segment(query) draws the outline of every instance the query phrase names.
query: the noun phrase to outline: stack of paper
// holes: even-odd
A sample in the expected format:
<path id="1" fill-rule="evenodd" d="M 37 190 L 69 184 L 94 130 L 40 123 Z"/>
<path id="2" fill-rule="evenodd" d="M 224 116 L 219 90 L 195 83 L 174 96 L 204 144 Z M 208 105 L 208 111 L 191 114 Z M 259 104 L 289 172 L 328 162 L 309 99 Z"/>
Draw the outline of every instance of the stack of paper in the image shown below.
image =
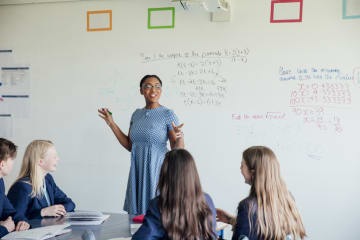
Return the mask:
<path id="1" fill-rule="evenodd" d="M 24 239 L 31 240 L 42 240 L 54 237 L 71 231 L 71 229 L 64 229 L 70 226 L 70 224 L 66 223 L 68 224 L 55 225 L 51 226 L 41 227 L 23 231 L 15 231 L 8 234 L 1 239 L 8 240 Z"/>
<path id="2" fill-rule="evenodd" d="M 105 215 L 100 212 L 96 211 L 76 211 L 74 212 L 68 212 L 65 216 L 67 220 L 67 222 L 71 224 L 72 225 L 98 225 L 104 222 L 110 215 Z"/>
<path id="3" fill-rule="evenodd" d="M 120 238 L 116 238 L 108 239 L 109 240 L 131 240 L 131 237 L 126 238 L 128 237 L 122 238 L 121 236 Z"/>
<path id="4" fill-rule="evenodd" d="M 219 231 L 224 229 L 228 226 L 230 225 L 228 224 L 223 222 L 217 221 L 216 224 L 216 231 Z"/>

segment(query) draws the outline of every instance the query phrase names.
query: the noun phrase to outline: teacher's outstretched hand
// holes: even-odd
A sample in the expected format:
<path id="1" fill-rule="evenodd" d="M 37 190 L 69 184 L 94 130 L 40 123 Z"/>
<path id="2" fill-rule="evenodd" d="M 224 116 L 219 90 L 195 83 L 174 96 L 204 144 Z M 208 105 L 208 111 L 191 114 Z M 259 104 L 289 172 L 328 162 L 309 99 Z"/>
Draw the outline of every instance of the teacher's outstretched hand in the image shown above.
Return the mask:
<path id="1" fill-rule="evenodd" d="M 109 125 L 114 123 L 112 116 L 112 113 L 107 109 L 109 108 L 100 108 L 102 109 L 98 109 L 99 116 L 103 119 L 104 119 L 108 126 Z"/>
<path id="2" fill-rule="evenodd" d="M 184 125 L 184 123 L 180 124 L 181 125 L 176 126 L 174 122 L 172 122 L 172 126 L 175 134 L 176 139 L 175 142 L 175 147 L 173 148 L 184 148 L 184 135 L 182 129 L 182 128 Z"/>
<path id="3" fill-rule="evenodd" d="M 127 136 L 118 126 L 114 121 L 112 117 L 112 113 L 110 112 L 108 108 L 102 108 L 97 110 L 99 114 L 98 114 L 107 124 L 111 129 L 121 145 L 126 149 L 126 150 L 131 151 L 132 144 L 130 139 L 128 134 Z"/>

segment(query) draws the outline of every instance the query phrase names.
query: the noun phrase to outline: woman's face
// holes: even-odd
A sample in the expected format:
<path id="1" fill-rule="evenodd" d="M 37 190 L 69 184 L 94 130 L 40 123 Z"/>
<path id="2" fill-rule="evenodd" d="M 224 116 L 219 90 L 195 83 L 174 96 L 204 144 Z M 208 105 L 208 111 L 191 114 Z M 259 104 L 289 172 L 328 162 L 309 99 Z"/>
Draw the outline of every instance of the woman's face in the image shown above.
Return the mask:
<path id="1" fill-rule="evenodd" d="M 154 77 L 149 77 L 151 78 L 147 78 L 142 85 L 140 92 L 144 96 L 146 103 L 156 103 L 158 102 L 162 92 L 161 84 L 158 79 L 157 79 Z"/>
<path id="2" fill-rule="evenodd" d="M 243 159 L 241 163 L 241 168 L 240 166 L 241 172 L 245 180 L 245 183 L 249 184 L 250 185 L 251 185 L 251 181 L 252 175 L 251 171 L 249 170 L 244 159 Z"/>
<path id="3" fill-rule="evenodd" d="M 40 166 L 46 173 L 53 172 L 56 170 L 59 159 L 58 155 L 54 146 L 53 146 L 49 148 L 45 154 L 43 159 L 40 160 Z"/>

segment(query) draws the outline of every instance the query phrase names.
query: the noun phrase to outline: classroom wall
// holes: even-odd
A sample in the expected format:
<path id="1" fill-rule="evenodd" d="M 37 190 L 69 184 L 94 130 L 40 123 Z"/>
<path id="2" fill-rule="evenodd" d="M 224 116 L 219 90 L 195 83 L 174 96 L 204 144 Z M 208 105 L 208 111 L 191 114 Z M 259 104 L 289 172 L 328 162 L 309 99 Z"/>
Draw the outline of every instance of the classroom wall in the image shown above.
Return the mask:
<path id="1" fill-rule="evenodd" d="M 30 117 L 13 118 L 12 140 L 20 147 L 13 173 L 6 179 L 7 187 L 16 179 L 26 145 L 33 139 L 50 139 L 55 143 L 60 157 L 58 169 L 54 174 L 57 183 L 76 203 L 78 209 L 91 209 L 112 212 L 122 212 L 130 163 L 130 154 L 121 147 L 104 121 L 97 116 L 97 108 L 109 107 L 120 128 L 127 132 L 132 111 L 145 105 L 137 85 L 144 74 L 157 74 L 162 78 L 164 87 L 161 103 L 174 110 L 184 125 L 186 147 L 195 157 L 204 190 L 212 196 L 216 206 L 235 214 L 238 202 L 247 196 L 249 189 L 240 173 L 241 152 L 251 145 L 266 145 L 273 149 L 279 158 L 282 174 L 299 207 L 310 239 L 358 239 L 360 214 L 358 203 L 360 192 L 358 185 L 360 164 L 359 136 L 360 104 L 359 96 L 360 90 L 359 70 L 360 64 L 360 19 L 342 19 L 343 0 L 304 1 L 302 23 L 270 23 L 270 1 L 232 0 L 232 20 L 228 22 L 211 22 L 209 13 L 196 6 L 185 12 L 178 4 L 163 0 L 123 0 L 119 1 L 95 1 L 7 6 L 0 6 L 0 49 L 12 49 L 10 64 L 29 66 L 31 74 Z M 147 29 L 147 8 L 175 6 L 175 29 Z M 113 31 L 86 32 L 86 11 L 112 9 Z M 229 228 L 226 235 L 232 236 Z"/>

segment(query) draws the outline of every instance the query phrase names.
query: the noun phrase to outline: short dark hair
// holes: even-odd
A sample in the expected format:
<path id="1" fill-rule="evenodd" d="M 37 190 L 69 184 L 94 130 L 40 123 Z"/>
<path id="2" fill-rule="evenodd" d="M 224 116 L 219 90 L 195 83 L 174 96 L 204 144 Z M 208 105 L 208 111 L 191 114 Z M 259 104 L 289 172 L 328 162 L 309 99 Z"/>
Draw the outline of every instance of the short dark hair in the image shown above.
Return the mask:
<path id="1" fill-rule="evenodd" d="M 17 146 L 12 142 L 6 139 L 2 138 L 0 138 L 0 162 L 5 160 L 9 157 L 13 158 L 16 157 L 17 150 Z"/>
<path id="2" fill-rule="evenodd" d="M 146 80 L 147 79 L 152 77 L 157 79 L 160 83 L 161 87 L 162 86 L 162 82 L 160 78 L 156 75 L 146 75 L 141 79 L 140 84 L 140 88 L 141 88 L 143 84 Z"/>

